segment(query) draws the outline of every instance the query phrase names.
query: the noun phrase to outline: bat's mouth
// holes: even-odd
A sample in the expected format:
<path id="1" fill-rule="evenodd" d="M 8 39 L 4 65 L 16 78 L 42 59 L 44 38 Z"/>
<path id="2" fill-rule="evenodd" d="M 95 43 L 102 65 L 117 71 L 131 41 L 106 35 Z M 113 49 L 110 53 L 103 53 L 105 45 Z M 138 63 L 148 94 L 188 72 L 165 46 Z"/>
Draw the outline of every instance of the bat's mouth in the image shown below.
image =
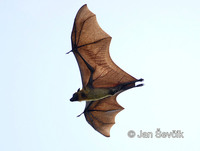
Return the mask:
<path id="1" fill-rule="evenodd" d="M 73 97 L 69 100 L 72 102 L 76 101 Z"/>

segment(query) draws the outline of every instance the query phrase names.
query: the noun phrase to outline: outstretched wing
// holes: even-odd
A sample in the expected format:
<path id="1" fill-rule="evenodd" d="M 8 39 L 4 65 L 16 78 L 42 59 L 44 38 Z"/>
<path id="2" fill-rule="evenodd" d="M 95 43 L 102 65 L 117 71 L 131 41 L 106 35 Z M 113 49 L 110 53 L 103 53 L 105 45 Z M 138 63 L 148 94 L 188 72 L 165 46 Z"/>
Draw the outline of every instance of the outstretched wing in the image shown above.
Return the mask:
<path id="1" fill-rule="evenodd" d="M 111 136 L 110 135 L 110 131 L 111 127 L 115 124 L 115 117 L 120 111 L 124 109 L 124 108 L 117 103 L 116 99 L 117 95 L 113 95 L 115 96 L 108 97 L 101 100 L 95 101 L 86 102 L 86 107 L 84 113 L 85 117 L 87 121 L 94 129 L 102 134 L 107 137 Z"/>
<path id="2" fill-rule="evenodd" d="M 93 86 L 94 88 L 101 87 L 113 87 L 118 85 L 124 83 L 137 80 L 137 79 L 131 76 L 118 67 L 111 59 L 109 53 L 109 46 L 111 41 L 111 37 L 105 32 L 104 32 L 98 24 L 96 19 L 96 15 L 91 12 L 87 7 L 87 5 L 83 5 L 78 12 L 75 19 L 72 33 L 71 37 L 72 43 L 72 50 L 77 50 L 81 54 L 80 55 L 75 51 L 73 51 L 78 63 L 81 74 L 83 87 L 85 87 L 88 83 L 91 73 L 90 71 L 83 60 L 80 56 L 81 55 L 88 64 L 94 69 L 93 76 Z"/>

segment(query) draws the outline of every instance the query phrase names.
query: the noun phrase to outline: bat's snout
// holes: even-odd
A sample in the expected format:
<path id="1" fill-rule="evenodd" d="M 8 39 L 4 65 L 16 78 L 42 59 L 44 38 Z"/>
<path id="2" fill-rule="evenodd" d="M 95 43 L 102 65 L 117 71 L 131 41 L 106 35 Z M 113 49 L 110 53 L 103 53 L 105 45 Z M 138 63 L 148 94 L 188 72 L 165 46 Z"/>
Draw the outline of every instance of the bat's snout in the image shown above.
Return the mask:
<path id="1" fill-rule="evenodd" d="M 69 100 L 72 102 L 77 101 L 73 99 L 73 97 Z"/>

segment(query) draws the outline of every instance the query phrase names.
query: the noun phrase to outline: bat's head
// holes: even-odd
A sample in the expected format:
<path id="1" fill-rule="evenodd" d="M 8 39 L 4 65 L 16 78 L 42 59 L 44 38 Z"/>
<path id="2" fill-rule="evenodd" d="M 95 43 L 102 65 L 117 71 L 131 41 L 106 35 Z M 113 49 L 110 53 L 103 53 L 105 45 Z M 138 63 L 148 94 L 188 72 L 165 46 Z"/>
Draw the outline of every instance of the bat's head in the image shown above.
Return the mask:
<path id="1" fill-rule="evenodd" d="M 86 95 L 84 90 L 82 90 L 78 89 L 77 92 L 75 92 L 70 100 L 70 101 L 74 102 L 72 101 L 80 101 L 87 100 L 87 95 Z"/>
<path id="2" fill-rule="evenodd" d="M 85 96 L 83 90 L 78 89 L 77 92 L 75 92 L 70 100 L 70 101 L 74 102 L 75 101 L 79 101 L 84 100 Z"/>
<path id="3" fill-rule="evenodd" d="M 71 99 L 69 100 L 73 102 L 74 101 L 78 101 L 78 97 L 79 99 L 78 94 L 77 92 L 75 93 L 74 93 Z"/>
<path id="4" fill-rule="evenodd" d="M 70 101 L 74 102 L 72 101 L 78 101 L 79 100 L 79 96 L 80 88 L 76 91 L 78 92 L 75 92 L 70 100 Z"/>

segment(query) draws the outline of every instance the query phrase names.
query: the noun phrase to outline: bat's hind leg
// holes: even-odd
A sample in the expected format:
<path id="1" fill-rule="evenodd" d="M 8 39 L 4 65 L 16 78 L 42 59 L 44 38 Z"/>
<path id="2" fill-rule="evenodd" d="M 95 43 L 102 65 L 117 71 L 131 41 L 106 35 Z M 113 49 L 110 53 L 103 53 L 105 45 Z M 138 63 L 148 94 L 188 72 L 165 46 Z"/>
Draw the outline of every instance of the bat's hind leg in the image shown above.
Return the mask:
<path id="1" fill-rule="evenodd" d="M 143 84 L 141 84 L 135 85 L 136 82 L 142 82 L 143 80 L 144 79 L 139 79 L 134 81 L 123 83 L 115 87 L 112 91 L 112 95 L 114 95 L 116 93 L 124 91 L 130 89 L 130 88 L 139 87 L 143 86 Z"/>
<path id="2" fill-rule="evenodd" d="M 138 80 L 125 83 L 122 84 L 121 90 L 124 91 L 130 89 L 130 88 L 139 87 L 143 86 L 143 84 L 137 84 L 139 85 L 134 84 L 137 82 L 141 82 L 144 80 L 142 79 L 138 79 Z"/>
<path id="3" fill-rule="evenodd" d="M 126 90 L 132 88 L 136 87 L 140 87 L 144 85 L 145 84 L 141 84 L 135 85 L 136 82 L 141 82 L 145 79 L 140 78 L 142 79 L 138 79 L 138 80 L 125 83 L 122 84 L 122 89 Z"/>

